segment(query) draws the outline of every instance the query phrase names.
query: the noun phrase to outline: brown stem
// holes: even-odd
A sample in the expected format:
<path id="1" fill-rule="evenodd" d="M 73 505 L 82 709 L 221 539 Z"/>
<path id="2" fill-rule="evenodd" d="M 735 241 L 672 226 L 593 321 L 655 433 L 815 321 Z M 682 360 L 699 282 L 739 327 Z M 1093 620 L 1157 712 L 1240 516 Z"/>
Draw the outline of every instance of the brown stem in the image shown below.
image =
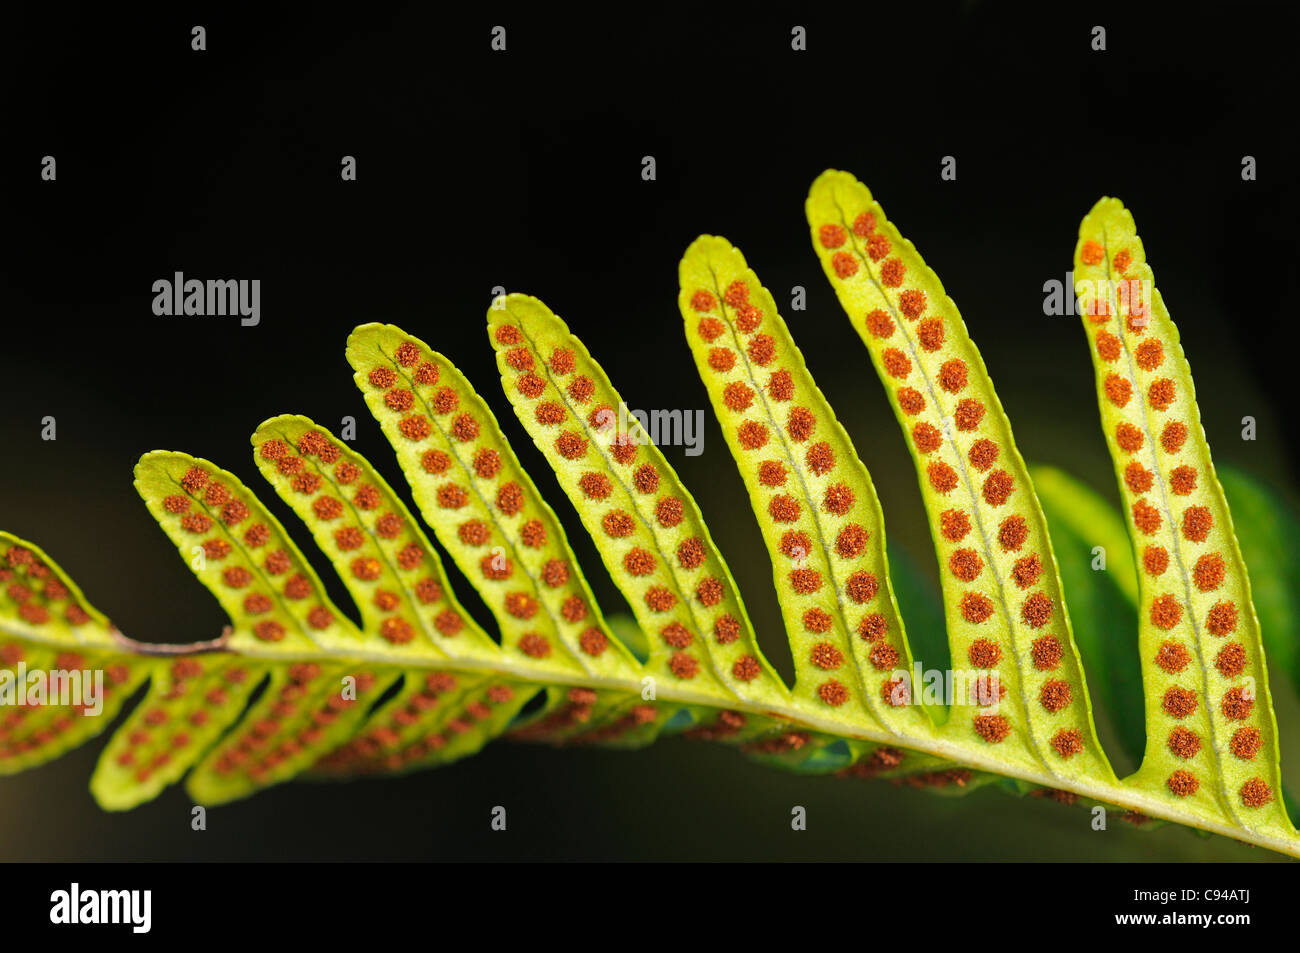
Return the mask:
<path id="1" fill-rule="evenodd" d="M 111 629 L 111 635 L 115 642 L 125 650 L 137 655 L 158 656 L 177 656 L 228 651 L 227 644 L 233 633 L 233 628 L 228 625 L 223 628 L 221 636 L 211 640 L 184 644 L 166 644 L 141 642 L 130 638 L 115 628 Z"/>

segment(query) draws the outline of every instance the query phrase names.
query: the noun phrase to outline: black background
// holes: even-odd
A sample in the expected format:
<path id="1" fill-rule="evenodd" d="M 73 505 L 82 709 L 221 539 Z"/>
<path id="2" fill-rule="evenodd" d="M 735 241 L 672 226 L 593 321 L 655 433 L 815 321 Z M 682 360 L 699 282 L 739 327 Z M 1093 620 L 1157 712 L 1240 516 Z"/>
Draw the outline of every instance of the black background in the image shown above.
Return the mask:
<path id="1" fill-rule="evenodd" d="M 822 168 L 845 168 L 864 180 L 946 283 L 982 352 L 1027 458 L 1064 467 L 1117 499 L 1098 423 L 1089 360 L 1077 318 L 1043 316 L 1043 282 L 1066 277 L 1079 220 L 1100 195 L 1117 195 L 1131 208 L 1194 371 L 1207 435 L 1218 458 L 1294 489 L 1294 349 L 1288 344 L 1297 287 L 1293 11 L 1271 5 L 1177 6 L 1161 17 L 1126 6 L 1075 16 L 977 3 L 895 11 L 872 3 L 739 16 L 612 8 L 582 19 L 499 12 L 237 18 L 206 6 L 135 18 L 60 14 L 14 22 L 6 36 L 0 444 L 0 527 L 42 544 L 128 635 L 157 642 L 212 638 L 225 621 L 134 496 L 130 470 L 141 452 L 161 447 L 201 454 L 258 485 L 247 437 L 263 418 L 301 412 L 333 428 L 345 414 L 358 418 L 358 446 L 397 487 L 405 484 L 350 378 L 342 343 L 355 323 L 391 320 L 432 343 L 475 381 L 559 513 L 607 612 L 621 600 L 501 393 L 483 318 L 495 285 L 540 296 L 570 323 L 634 407 L 707 408 L 676 313 L 676 261 L 694 236 L 708 231 L 734 240 L 780 301 L 804 285 L 809 309 L 786 315 L 814 373 L 874 474 L 893 543 L 933 570 L 914 471 L 876 378 L 809 250 L 802 199 Z M 671 740 L 639 753 L 557 752 L 503 743 L 464 763 L 406 779 L 335 786 L 290 785 L 211 813 L 208 833 L 190 832 L 188 802 L 178 789 L 126 816 L 100 813 L 85 788 L 99 742 L 37 771 L 0 782 L 0 859 L 477 859 L 481 858 L 1264 859 L 1272 856 L 1182 830 L 1089 834 L 1085 812 L 985 791 L 955 802 L 876 784 L 785 777 L 716 747 Z M 762 543 L 715 423 L 700 458 L 667 448 L 729 557 L 770 656 L 790 672 Z M 153 316 L 151 283 L 180 269 L 188 276 L 262 279 L 262 320 Z M 489 834 L 488 809 L 509 805 L 510 832 Z M 809 831 L 789 832 L 791 805 L 810 808 Z M 508 52 L 490 51 L 490 28 L 507 26 Z M 41 156 L 57 157 L 58 181 L 40 181 Z M 357 157 L 358 181 L 340 181 L 341 156 Z M 790 50 L 792 25 L 808 28 L 808 51 Z M 190 50 L 191 25 L 207 27 L 207 51 Z M 1258 418 L 1259 439 L 1240 440 L 1242 416 Z M 1092 25 L 1106 26 L 1107 51 L 1090 50 Z M 957 181 L 940 181 L 942 156 L 957 158 Z M 1258 181 L 1241 181 L 1242 156 L 1257 158 Z M 58 441 L 39 439 L 44 416 L 58 419 Z M 657 181 L 641 180 L 644 155 L 656 157 Z"/>

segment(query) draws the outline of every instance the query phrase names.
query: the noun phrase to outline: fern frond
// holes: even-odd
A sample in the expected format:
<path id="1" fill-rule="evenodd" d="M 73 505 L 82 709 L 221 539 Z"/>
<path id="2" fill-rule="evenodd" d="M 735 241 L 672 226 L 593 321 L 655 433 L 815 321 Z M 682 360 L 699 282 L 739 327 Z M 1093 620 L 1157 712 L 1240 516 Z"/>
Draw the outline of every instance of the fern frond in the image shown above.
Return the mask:
<path id="1" fill-rule="evenodd" d="M 1102 198 L 1083 220 L 1075 253 L 1076 290 L 1094 364 L 1103 429 L 1114 464 L 1139 565 L 1139 640 L 1146 700 L 1147 746 L 1141 769 L 1129 781 L 1204 819 L 1280 836 L 1295 834 L 1282 804 L 1277 734 L 1261 638 L 1245 567 L 1204 434 L 1190 370 L 1128 210 L 1117 199 Z"/>
<path id="2" fill-rule="evenodd" d="M 679 304 L 692 354 L 743 478 L 772 561 L 773 579 L 796 667 L 795 699 L 827 720 L 922 735 L 933 730 L 921 706 L 911 704 L 912 655 L 890 583 L 882 511 L 868 472 L 808 370 L 773 299 L 737 249 L 724 239 L 705 235 L 690 246 L 679 267 Z"/>
<path id="3" fill-rule="evenodd" d="M 273 668 L 232 654 L 214 653 L 153 662 L 153 677 L 148 692 L 115 733 L 100 756 L 91 779 L 91 793 L 104 810 L 129 810 L 156 797 L 168 786 L 178 782 L 231 725 L 243 714 L 248 702 Z"/>
<path id="4" fill-rule="evenodd" d="M 570 687 L 550 687 L 545 707 L 532 718 L 512 729 L 510 736 L 517 740 L 555 745 L 591 745 L 627 749 L 641 747 L 654 741 L 679 707 L 674 705 L 662 705 L 647 701 L 638 695 Z"/>
<path id="5" fill-rule="evenodd" d="M 340 778 L 381 773 L 402 774 L 447 763 L 471 755 L 505 731 L 517 713 L 538 689 L 537 685 L 461 673 L 408 671 L 401 691 L 372 714 L 357 737 L 335 749 L 317 763 L 309 776 L 324 778 Z"/>
<path id="6" fill-rule="evenodd" d="M 88 602 L 77 585 L 39 546 L 0 530 L 0 774 L 14 774 L 53 759 L 104 731 L 124 702 L 155 672 L 156 663 L 126 652 L 109 620 Z M 69 704 L 51 696 L 49 674 L 69 680 Z M 27 681 L 36 672 L 47 691 L 37 699 L 29 691 Z M 102 697 L 95 699 L 95 672 L 102 673 Z"/>
<path id="7" fill-rule="evenodd" d="M 1070 804 L 1119 806 L 1128 820 L 1172 820 L 1300 856 L 1300 840 L 1283 808 L 1276 730 L 1250 585 L 1199 420 L 1190 374 L 1127 211 L 1104 199 L 1083 222 L 1076 263 L 1106 429 L 1138 553 L 1135 574 L 1110 507 L 1064 474 L 1039 469 L 1041 506 L 981 359 L 944 288 L 858 181 L 830 171 L 815 182 L 807 206 L 815 247 L 882 380 L 911 447 L 942 568 L 944 610 L 954 662 L 970 667 L 951 708 L 920 705 L 931 684 L 910 684 L 911 654 L 897 602 L 925 604 L 926 588 L 886 546 L 882 514 L 868 472 L 811 376 L 772 298 L 735 248 L 717 237 L 697 240 L 680 265 L 680 303 L 689 343 L 762 527 L 797 668 L 791 692 L 761 655 L 739 592 L 690 495 L 584 345 L 536 298 L 506 295 L 489 310 L 488 329 L 510 403 L 572 502 L 633 614 L 601 615 L 558 520 L 520 464 L 487 405 L 449 360 L 395 326 L 359 326 L 347 342 L 356 382 L 393 447 L 424 519 L 499 621 L 500 641 L 482 630 L 456 601 L 436 550 L 402 501 L 366 460 L 305 416 L 275 416 L 253 434 L 256 465 L 307 527 L 356 604 L 360 625 L 339 609 L 283 526 L 235 475 L 187 453 L 149 452 L 136 467 L 136 486 L 165 533 L 232 620 L 221 639 L 187 646 L 146 646 L 122 636 L 38 547 L 0 533 L 0 774 L 40 764 L 99 732 L 138 687 L 143 699 L 104 748 L 90 787 L 104 809 L 130 809 L 182 779 L 196 802 L 221 804 L 295 777 L 322 780 L 413 771 L 465 758 L 497 738 L 633 749 L 666 734 L 732 745 L 751 759 L 800 774 L 871 778 L 951 796 L 988 786 Z M 1114 678 L 1125 669 L 1112 625 L 1136 602 L 1148 738 L 1142 769 L 1120 782 L 1100 749 L 1061 581 L 1085 613 L 1077 632 L 1087 660 Z M 106 674 L 102 715 L 62 696 L 11 709 L 6 695 L 25 666 Z M 1296 616 L 1294 599 L 1267 600 L 1283 665 L 1296 678 L 1295 651 L 1281 640 Z M 1264 589 L 1289 595 L 1285 560 L 1263 572 Z M 1247 485 L 1248 528 L 1276 502 Z M 1283 545 L 1256 527 L 1243 536 L 1255 552 Z M 1120 701 L 1111 713 L 1130 731 L 1138 712 Z M 1098 546 L 1110 560 L 1104 575 L 1087 564 Z M 1063 549 L 1059 571 L 1043 508 Z M 998 690 L 998 697 L 966 698 L 961 689 Z M 1127 288 L 1117 305 L 1095 291 Z"/>
<path id="8" fill-rule="evenodd" d="M 404 674 L 401 669 L 326 658 L 319 662 L 299 662 L 272 666 L 271 676 L 260 699 L 245 712 L 241 720 L 205 756 L 186 779 L 186 791 L 198 804 L 215 805 L 246 797 L 263 788 L 287 781 L 309 769 L 361 730 L 373 703 L 391 689 Z"/>
<path id="9" fill-rule="evenodd" d="M 280 523 L 236 476 L 205 460 L 181 452 L 155 451 L 145 454 L 135 468 L 135 487 L 150 511 L 198 579 L 212 593 L 232 621 L 233 631 L 228 644 L 231 649 L 252 656 L 301 655 L 325 647 L 357 647 L 365 637 L 329 599 L 318 575 Z"/>
<path id="10" fill-rule="evenodd" d="M 311 530 L 316 543 L 328 556 L 360 611 L 363 634 L 376 635 L 403 653 L 433 659 L 459 658 L 484 659 L 497 656 L 497 647 L 455 600 L 440 558 L 404 504 L 367 461 L 306 417 L 285 415 L 266 420 L 251 437 L 260 472 Z"/>
<path id="11" fill-rule="evenodd" d="M 648 672 L 714 705 L 737 699 L 756 705 L 782 705 L 789 693 L 759 649 L 740 595 L 695 503 L 663 455 L 584 346 L 542 302 L 516 293 L 497 300 L 487 314 L 504 388 L 520 420 L 551 466 L 650 642 Z"/>
<path id="12" fill-rule="evenodd" d="M 62 647 L 113 648 L 115 629 L 105 615 L 91 605 L 75 582 L 37 545 L 6 532 L 0 532 L 0 631 L 25 640 Z"/>
<path id="13" fill-rule="evenodd" d="M 262 787 L 292 778 L 352 735 L 366 715 L 370 703 L 390 688 L 403 674 L 396 665 L 366 665 L 349 659 L 375 653 L 372 643 L 390 648 L 395 662 L 402 650 L 364 633 L 329 600 L 319 576 L 279 522 L 234 474 L 185 453 L 156 451 L 145 455 L 136 468 L 136 487 L 152 513 L 200 580 L 216 597 L 232 620 L 233 630 L 224 647 L 249 658 L 284 659 L 286 664 L 268 666 L 269 680 L 260 699 L 244 715 L 240 725 L 207 752 L 188 777 L 187 790 L 200 803 L 215 804 L 243 797 Z M 111 803 L 129 804 L 156 792 L 164 775 L 133 776 L 139 788 L 101 763 L 101 788 Z M 258 452 L 288 477 L 310 473 L 302 457 L 321 453 L 309 438 L 304 456 L 295 445 L 260 446 Z M 229 688 L 216 689 L 226 717 L 238 705 Z M 188 685 L 188 706 L 203 711 L 207 696 Z M 183 769 L 178 763 L 164 777 L 178 776 Z"/>
<path id="14" fill-rule="evenodd" d="M 848 317 L 869 351 L 914 458 L 940 565 L 953 664 L 995 674 L 1005 697 L 996 714 L 981 711 L 951 718 L 939 731 L 947 737 L 980 740 L 1000 758 L 1065 779 L 1114 776 L 1096 737 L 1087 690 L 1042 512 L 992 382 L 956 308 L 934 272 L 888 219 L 867 188 L 846 172 L 828 171 L 815 180 L 805 206 L 815 249 Z"/>
<path id="15" fill-rule="evenodd" d="M 549 669 L 575 677 L 584 675 L 608 679 L 636 679 L 641 667 L 607 626 L 574 557 L 562 527 L 515 456 L 489 407 L 454 365 L 423 342 L 391 325 L 369 324 L 356 328 L 348 340 L 347 356 L 355 371 L 354 379 L 394 449 L 424 519 L 493 612 L 502 632 L 502 650 L 535 670 Z"/>

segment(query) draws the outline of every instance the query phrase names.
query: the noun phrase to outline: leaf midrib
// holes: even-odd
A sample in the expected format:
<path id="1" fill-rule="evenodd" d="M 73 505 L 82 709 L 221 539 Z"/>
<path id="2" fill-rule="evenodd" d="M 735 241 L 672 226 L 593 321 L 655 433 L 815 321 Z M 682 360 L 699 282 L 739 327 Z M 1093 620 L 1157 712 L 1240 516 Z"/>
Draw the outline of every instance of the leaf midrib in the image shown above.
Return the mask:
<path id="1" fill-rule="evenodd" d="M 1140 813 L 1255 844 L 1294 857 L 1300 857 L 1300 838 L 1280 836 L 1248 828 L 1236 827 L 1183 811 L 1148 792 L 1120 782 L 1106 782 L 1087 777 L 1057 779 L 990 756 L 989 751 L 946 738 L 905 736 L 897 741 L 912 750 L 964 764 L 972 768 L 1066 790 Z M 541 672 L 510 664 L 489 665 L 466 662 L 449 665 L 418 664 L 421 660 L 391 658 L 379 653 L 354 653 L 345 657 L 322 653 L 278 654 L 253 645 L 252 651 L 211 649 L 194 655 L 224 651 L 247 658 L 282 663 L 336 661 L 370 663 L 402 668 L 480 672 L 542 684 L 564 684 L 639 693 L 641 685 L 615 679 L 580 679 L 567 673 Z M 801 709 L 741 702 L 735 708 L 765 716 L 782 718 L 795 727 L 806 727 L 839 737 L 887 743 L 894 740 L 879 732 L 848 730 L 843 723 L 822 722 Z M 658 693 L 660 701 L 717 708 L 717 699 L 701 697 L 665 683 Z M 0 630 L 7 628 L 7 620 L 0 619 Z M 510 663 L 502 657 L 498 663 Z"/>

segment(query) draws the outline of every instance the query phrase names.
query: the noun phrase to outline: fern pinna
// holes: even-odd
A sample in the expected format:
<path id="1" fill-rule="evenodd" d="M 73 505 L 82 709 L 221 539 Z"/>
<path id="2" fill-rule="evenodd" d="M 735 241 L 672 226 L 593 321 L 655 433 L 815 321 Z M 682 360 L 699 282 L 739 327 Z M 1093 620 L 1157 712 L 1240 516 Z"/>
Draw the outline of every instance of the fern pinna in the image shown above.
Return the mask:
<path id="1" fill-rule="evenodd" d="M 323 550 L 355 604 L 356 616 L 332 602 L 310 561 L 273 514 L 233 472 L 179 451 L 144 454 L 135 484 L 155 518 L 231 619 L 221 639 L 189 646 L 148 646 L 123 637 L 37 545 L 0 533 L 0 688 L 10 694 L 36 672 L 104 674 L 102 698 L 28 697 L 0 716 L 0 772 L 12 773 L 43 763 L 100 732 L 139 689 L 143 696 L 105 746 L 90 787 L 104 809 L 131 809 L 182 779 L 196 802 L 222 804 L 293 777 L 339 778 L 416 770 L 464 758 L 496 738 L 635 748 L 668 731 L 731 744 L 758 761 L 796 771 L 887 778 L 950 794 L 989 784 L 1120 809 L 1130 821 L 1170 820 L 1300 856 L 1300 842 L 1283 806 L 1276 727 L 1249 580 L 1199 420 L 1188 367 L 1127 210 L 1105 198 L 1083 219 L 1075 262 L 1081 311 L 1096 369 L 1103 427 L 1114 460 L 1136 557 L 1128 558 L 1119 517 L 1101 500 L 1058 471 L 1034 471 L 1063 556 L 1058 563 L 1043 506 L 980 356 L 944 287 L 859 181 L 833 170 L 815 181 L 806 204 L 813 246 L 886 391 L 914 460 L 936 548 L 953 670 L 919 682 L 887 555 L 884 517 L 867 468 L 812 377 L 774 300 L 737 249 L 721 237 L 700 237 L 681 260 L 679 304 L 688 344 L 762 529 L 796 673 L 788 687 L 762 653 L 740 592 L 692 497 L 595 358 L 542 301 L 513 293 L 493 302 L 486 327 L 509 402 L 568 496 L 632 613 L 604 616 L 581 572 L 562 525 L 518 460 L 487 403 L 448 359 L 397 326 L 364 324 L 346 342 L 355 381 L 397 455 L 422 522 L 364 458 L 310 418 L 284 415 L 264 422 L 252 436 L 253 462 Z M 1144 713 L 1114 716 L 1130 651 L 1102 636 L 1092 575 L 1113 577 L 1115 603 L 1135 613 Z M 1118 779 L 1100 743 L 1076 631 L 1127 747 L 1146 741 L 1140 771 Z M 457 601 L 426 526 L 491 611 L 498 632 L 486 633 Z M 1101 543 L 1113 554 L 1108 573 L 1081 571 L 1078 553 Z M 1073 626 L 1062 579 L 1086 608 Z"/>

